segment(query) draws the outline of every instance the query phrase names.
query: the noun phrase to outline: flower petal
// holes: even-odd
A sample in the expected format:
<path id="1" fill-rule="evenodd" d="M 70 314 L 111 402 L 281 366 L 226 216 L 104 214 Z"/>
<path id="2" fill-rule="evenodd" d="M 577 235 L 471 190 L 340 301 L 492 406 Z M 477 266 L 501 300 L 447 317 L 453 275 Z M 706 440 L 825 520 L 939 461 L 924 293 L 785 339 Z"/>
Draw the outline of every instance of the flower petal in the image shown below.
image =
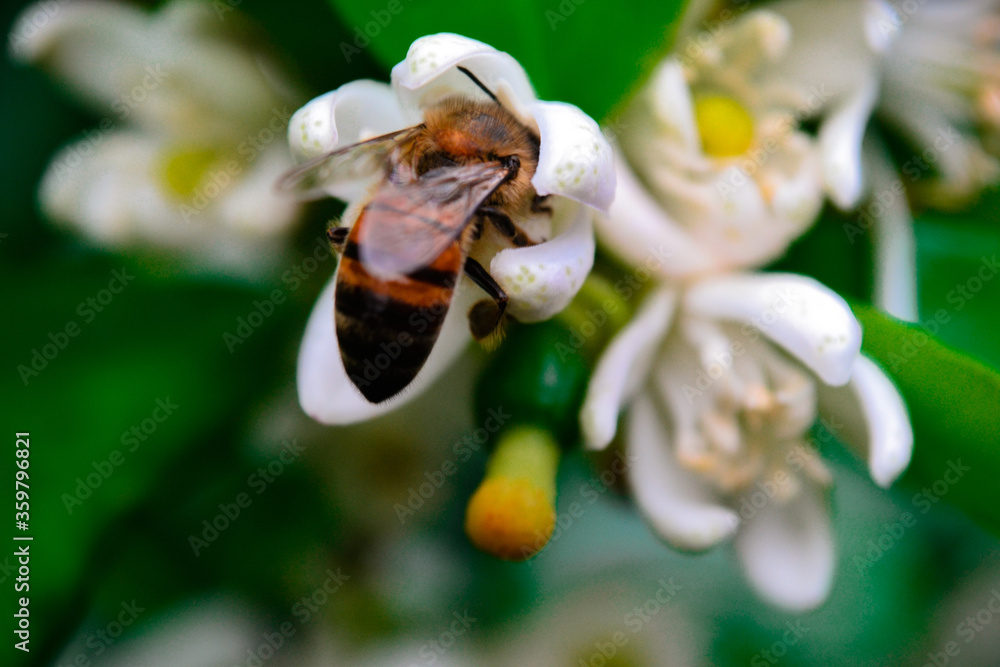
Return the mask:
<path id="1" fill-rule="evenodd" d="M 108 119 L 135 121 L 159 135 L 166 133 L 182 136 L 186 141 L 217 140 L 237 144 L 269 124 L 282 113 L 286 90 L 276 90 L 273 69 L 263 71 L 263 57 L 230 35 L 234 31 L 218 29 L 219 21 L 209 4 L 191 2 L 172 2 L 152 14 L 124 3 L 97 1 L 65 4 L 49 15 L 44 2 L 41 9 L 29 8 L 21 21 L 37 20 L 39 10 L 45 19 L 15 50 L 23 59 L 43 65 L 101 112 L 115 114 Z M 234 18 L 226 26 L 237 24 Z"/>
<path id="2" fill-rule="evenodd" d="M 208 667 L 240 661 L 259 641 L 259 625 L 264 619 L 263 614 L 236 597 L 205 597 L 179 603 L 159 613 L 142 633 L 105 647 L 107 652 L 102 651 L 101 665 L 113 667 L 156 664 L 169 655 L 174 663 L 194 667 Z M 64 660 L 75 661 L 73 656 L 67 649 Z M 80 647 L 71 643 L 68 648 L 77 651 Z"/>
<path id="3" fill-rule="evenodd" d="M 315 98 L 294 113 L 289 123 L 288 132 L 289 144 L 297 159 L 306 160 L 330 151 L 403 128 L 407 126 L 393 90 L 388 84 L 367 80 L 357 80 L 346 84 L 335 90 Z"/>
<path id="4" fill-rule="evenodd" d="M 878 99 L 879 81 L 875 72 L 870 72 L 857 88 L 837 104 L 822 122 L 818 136 L 822 157 L 824 179 L 831 199 L 838 207 L 847 210 L 856 206 L 863 193 L 864 188 L 861 156 L 863 139 L 870 115 Z"/>
<path id="5" fill-rule="evenodd" d="M 735 540 L 735 546 L 751 583 L 759 593 L 774 603 L 792 611 L 805 611 L 816 607 L 825 600 L 831 589 L 835 565 L 835 555 L 829 513 L 825 497 L 820 489 L 807 485 L 793 501 L 781 503 L 773 498 L 751 518 L 747 519 Z"/>
<path id="6" fill-rule="evenodd" d="M 648 395 L 640 395 L 633 404 L 627 417 L 627 449 L 629 460 L 629 480 L 633 495 L 640 509 L 659 536 L 676 548 L 697 551 L 708 549 L 733 536 L 741 521 L 735 512 L 716 503 L 711 494 L 696 478 L 678 465 L 671 447 L 667 430 L 658 416 L 655 404 Z"/>
<path id="7" fill-rule="evenodd" d="M 899 392 L 890 379 L 876 364 L 864 355 L 856 361 L 851 381 L 844 387 L 820 387 L 820 409 L 832 431 L 841 435 L 863 455 L 867 455 L 870 474 L 877 484 L 887 488 L 905 470 L 911 460 L 914 438 L 913 431 L 906 406 Z"/>
<path id="8" fill-rule="evenodd" d="M 799 90 L 808 108 L 823 117 L 819 132 L 824 179 L 828 193 L 835 204 L 844 209 L 853 208 L 863 192 L 861 142 L 872 109 L 878 97 L 882 53 L 892 41 L 895 30 L 886 28 L 893 25 L 894 8 L 882 0 L 841 0 L 837 2 L 817 3 L 799 0 L 779 0 L 768 5 L 768 9 L 784 16 L 792 27 L 792 46 L 787 55 L 774 69 L 775 78 Z"/>
<path id="9" fill-rule="evenodd" d="M 70 3 L 62 7 L 40 2 L 28 7 L 16 21 L 11 32 L 11 54 L 28 63 L 43 63 L 74 88 L 75 92 L 106 109 L 127 87 L 122 83 L 131 80 L 142 71 L 142 65 L 133 58 L 122 58 L 123 53 L 133 54 L 137 52 L 145 35 L 147 17 L 146 13 L 129 4 L 113 2 Z"/>
<path id="10" fill-rule="evenodd" d="M 335 90 L 313 99 L 294 113 L 288 124 L 288 142 L 298 162 L 319 156 L 337 148 L 341 148 L 407 127 L 407 123 L 394 92 L 388 84 L 366 80 L 358 80 L 346 84 Z M 352 160 L 327 177 L 319 190 L 345 201 L 355 201 L 365 196 L 384 175 L 384 160 L 370 159 L 368 154 L 351 154 Z"/>
<path id="11" fill-rule="evenodd" d="M 655 356 L 672 322 L 677 296 L 677 291 L 663 286 L 648 296 L 629 323 L 611 341 L 598 361 L 589 383 L 581 411 L 581 428 L 587 448 L 602 449 L 610 443 L 616 432 L 619 413 L 647 378 Z"/>
<path id="12" fill-rule="evenodd" d="M 664 60 L 654 71 L 650 79 L 647 89 L 640 94 L 647 96 L 649 109 L 655 116 L 658 131 L 678 142 L 684 151 L 698 153 L 702 151 L 701 140 L 694 112 L 694 101 L 683 67 L 676 58 L 672 57 Z"/>
<path id="13" fill-rule="evenodd" d="M 715 272 L 720 268 L 718 259 L 712 255 L 681 226 L 667 214 L 645 189 L 617 150 L 615 156 L 617 181 L 616 196 L 607 216 L 599 215 L 596 223 L 597 234 L 601 242 L 630 264 L 650 268 L 662 278 L 685 278 Z"/>
<path id="14" fill-rule="evenodd" d="M 905 192 L 895 190 L 902 186 L 895 168 L 889 160 L 887 148 L 880 143 L 871 147 L 866 141 L 866 160 L 870 167 L 873 191 L 891 197 L 888 202 L 882 197 L 880 206 L 870 206 L 868 212 L 875 221 L 872 231 L 872 241 L 876 255 L 873 264 L 875 288 L 873 298 L 876 305 L 895 317 L 912 322 L 918 320 L 916 252 L 916 241 L 912 218 Z"/>
<path id="15" fill-rule="evenodd" d="M 145 133 L 108 131 L 69 145 L 54 155 L 42 179 L 39 196 L 43 212 L 55 222 L 76 229 L 90 242 L 104 248 L 118 249 L 134 245 L 148 245 L 184 253 L 194 264 L 235 276 L 259 278 L 278 262 L 285 247 L 278 239 L 295 222 L 299 209 L 297 203 L 280 197 L 270 187 L 277 169 L 286 167 L 288 160 L 283 147 L 275 146 L 259 156 L 253 165 L 223 189 L 215 199 L 206 199 L 204 203 L 179 198 L 165 192 L 160 168 L 166 146 L 162 139 Z"/>
<path id="16" fill-rule="evenodd" d="M 775 65 L 776 79 L 798 87 L 805 94 L 818 97 L 825 105 L 839 100 L 859 88 L 881 65 L 880 55 L 890 43 L 895 31 L 891 26 L 895 21 L 891 5 L 883 0 L 840 0 L 836 2 L 817 3 L 810 0 L 779 0 L 768 3 L 767 10 L 783 16 L 791 27 L 792 44 L 785 57 Z"/>
<path id="17" fill-rule="evenodd" d="M 58 222 L 78 226 L 87 237 L 101 244 L 113 245 L 135 241 L 142 237 L 139 227 L 157 230 L 176 238 L 186 231 L 180 215 L 164 198 L 156 185 L 152 169 L 163 146 L 158 140 L 136 132 L 111 132 L 100 136 L 101 141 L 95 145 L 88 139 L 68 145 L 54 155 L 42 179 L 40 190 L 41 207 L 48 217 Z M 163 237 L 156 237 L 157 241 L 168 241 Z"/>
<path id="18" fill-rule="evenodd" d="M 593 212 L 582 206 L 573 204 L 571 210 L 572 219 L 569 228 L 547 241 L 534 246 L 505 249 L 495 255 L 490 265 L 490 273 L 510 297 L 508 313 L 522 322 L 535 322 L 548 319 L 563 310 L 577 293 L 592 268 L 594 259 Z"/>
<path id="19" fill-rule="evenodd" d="M 884 0 L 864 0 L 862 12 L 863 25 L 866 42 L 873 52 L 881 54 L 888 50 L 899 34 L 899 26 L 907 20 L 901 17 L 894 6 Z"/>
<path id="20" fill-rule="evenodd" d="M 535 100 L 534 91 L 522 67 L 513 57 L 479 41 L 451 33 L 440 33 L 419 38 L 411 44 L 405 59 L 392 68 L 392 84 L 410 121 L 421 122 L 423 109 L 436 103 L 448 96 L 457 94 L 482 99 L 485 95 L 470 78 L 457 69 L 461 65 L 474 74 L 505 106 L 522 119 L 527 118 L 527 105 Z"/>
<path id="21" fill-rule="evenodd" d="M 703 316 L 739 321 L 754 327 L 797 358 L 828 384 L 841 385 L 848 381 L 861 346 L 861 329 L 850 308 L 839 295 L 811 278 L 792 274 L 767 273 L 725 276 L 703 280 L 690 288 L 685 297 L 685 308 Z"/>
<path id="22" fill-rule="evenodd" d="M 297 368 L 297 381 L 299 401 L 304 411 L 315 420 L 327 424 L 348 424 L 366 420 L 397 409 L 417 396 L 463 353 L 471 339 L 466 315 L 476 296 L 475 287 L 464 281 L 459 285 L 437 341 L 426 363 L 412 383 L 398 396 L 379 404 L 372 404 L 365 400 L 346 374 L 341 358 L 334 326 L 334 295 L 336 275 L 321 293 L 310 315 L 299 353 Z"/>
<path id="23" fill-rule="evenodd" d="M 534 102 L 528 109 L 538 125 L 540 139 L 539 160 L 532 182 L 538 194 L 542 196 L 551 194 L 566 197 L 606 212 L 615 197 L 615 167 L 612 148 L 595 121 L 575 106 L 559 102 Z"/>
<path id="24" fill-rule="evenodd" d="M 234 180 L 226 189 L 225 196 L 218 199 L 218 213 L 221 224 L 239 234 L 257 238 L 274 237 L 284 234 L 298 218 L 302 202 L 286 194 L 274 191 L 273 184 L 292 164 L 287 148 L 282 142 L 278 141 L 262 150 L 250 166 L 245 169 L 238 180 Z"/>

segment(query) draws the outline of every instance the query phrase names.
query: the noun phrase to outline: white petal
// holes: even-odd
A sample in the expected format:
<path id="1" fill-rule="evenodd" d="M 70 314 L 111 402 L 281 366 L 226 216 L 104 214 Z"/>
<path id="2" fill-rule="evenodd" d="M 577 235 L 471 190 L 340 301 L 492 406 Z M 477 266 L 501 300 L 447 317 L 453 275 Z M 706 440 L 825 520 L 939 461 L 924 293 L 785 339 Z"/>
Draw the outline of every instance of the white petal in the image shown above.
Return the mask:
<path id="1" fill-rule="evenodd" d="M 720 268 L 718 260 L 680 225 L 667 214 L 645 189 L 619 152 L 615 151 L 617 181 L 616 196 L 607 216 L 597 216 L 597 232 L 599 240 L 626 261 L 635 266 L 645 266 L 661 277 L 685 278 L 715 272 Z"/>
<path id="2" fill-rule="evenodd" d="M 367 80 L 358 80 L 346 84 L 335 90 L 315 98 L 294 113 L 289 123 L 288 132 L 289 144 L 296 157 L 303 160 L 405 127 L 406 123 L 394 92 L 388 84 Z"/>
<path id="3" fill-rule="evenodd" d="M 835 555 L 828 508 L 821 490 L 808 484 L 794 500 L 782 504 L 772 498 L 751 518 L 744 521 L 743 527 L 736 536 L 735 545 L 751 583 L 759 593 L 774 603 L 792 611 L 805 611 L 816 607 L 825 600 L 831 589 L 835 565 Z"/>
<path id="4" fill-rule="evenodd" d="M 258 278 L 272 268 L 286 247 L 280 236 L 298 219 L 298 204 L 278 197 L 270 187 L 277 171 L 289 162 L 283 146 L 276 145 L 258 157 L 253 165 L 231 181 L 215 199 L 208 198 L 183 200 L 165 192 L 159 171 L 167 147 L 162 139 L 138 132 L 94 132 L 90 137 L 65 147 L 53 157 L 40 186 L 41 207 L 48 217 L 81 233 L 88 241 L 104 248 L 121 249 L 136 245 L 148 245 L 158 249 L 171 248 L 205 269 L 245 278 Z"/>
<path id="5" fill-rule="evenodd" d="M 437 341 L 426 363 L 412 383 L 398 396 L 377 405 L 369 403 L 348 378 L 341 359 L 334 326 L 334 294 L 336 275 L 321 293 L 310 315 L 299 353 L 297 368 L 297 381 L 299 401 L 304 411 L 315 420 L 327 424 L 348 424 L 366 420 L 397 409 L 417 396 L 463 353 L 471 339 L 467 319 L 467 311 L 476 297 L 475 288 L 464 282 L 459 285 Z"/>
<path id="6" fill-rule="evenodd" d="M 522 67 L 513 57 L 479 41 L 451 33 L 441 33 L 420 38 L 411 44 L 405 59 L 392 68 L 392 83 L 410 120 L 418 122 L 422 115 L 421 110 L 438 102 L 445 97 L 457 94 L 474 98 L 483 98 L 486 94 L 456 67 L 462 66 L 470 71 L 516 115 L 525 118 L 527 106 L 535 99 L 534 91 Z"/>
<path id="7" fill-rule="evenodd" d="M 611 147 L 595 121 L 575 106 L 559 102 L 535 102 L 528 107 L 538 126 L 540 139 L 539 161 L 532 182 L 538 194 L 543 196 L 551 194 L 566 197 L 606 212 L 615 196 L 615 166 Z"/>
<path id="8" fill-rule="evenodd" d="M 676 548 L 697 551 L 705 550 L 731 537 L 739 527 L 740 521 L 737 513 L 716 503 L 707 488 L 690 473 L 681 468 L 676 461 L 667 430 L 661 422 L 652 399 L 646 395 L 641 395 L 634 402 L 627 417 L 627 449 L 629 460 L 629 480 L 633 495 L 640 509 L 659 536 Z"/>
<path id="9" fill-rule="evenodd" d="M 510 297 L 508 313 L 522 322 L 535 322 L 548 319 L 563 310 L 576 295 L 593 266 L 594 255 L 593 212 L 585 207 L 573 204 L 567 214 L 572 216 L 569 228 L 547 241 L 531 247 L 505 249 L 495 255 L 490 265 L 490 273 Z"/>
<path id="10" fill-rule="evenodd" d="M 874 271 L 875 292 L 872 298 L 878 307 L 897 318 L 912 322 L 918 319 L 917 291 L 916 242 L 912 217 L 902 184 L 894 167 L 889 160 L 886 147 L 880 143 L 870 146 L 866 143 L 866 161 L 871 165 L 872 189 L 879 197 L 879 206 L 870 205 L 867 212 L 874 220 L 872 239 L 875 252 Z"/>
<path id="11" fill-rule="evenodd" d="M 279 140 L 264 149 L 243 172 L 240 178 L 235 180 L 226 188 L 225 193 L 218 201 L 218 214 L 221 225 L 242 235 L 259 238 L 274 237 L 285 233 L 298 218 L 302 203 L 288 194 L 277 192 L 272 186 L 284 172 L 293 165 L 286 145 Z"/>
<path id="12" fill-rule="evenodd" d="M 183 231 L 183 221 L 176 209 L 172 210 L 155 185 L 155 176 L 152 172 L 162 145 L 158 140 L 135 133 L 109 133 L 97 135 L 101 141 L 95 142 L 88 138 L 65 147 L 54 155 L 41 182 L 40 191 L 41 206 L 47 216 L 59 222 L 77 226 L 91 239 L 101 243 L 117 244 L 137 240 L 136 228 L 141 224 L 136 217 L 144 219 L 147 225 L 169 230 L 173 223 Z"/>
<path id="13" fill-rule="evenodd" d="M 105 133 L 96 132 L 89 137 L 65 147 L 53 156 L 40 185 L 40 198 L 43 211 L 55 221 L 78 228 L 85 236 L 103 246 L 124 246 L 132 243 L 145 242 L 176 248 L 206 242 L 217 222 L 217 200 L 206 200 L 204 207 L 195 208 L 193 199 L 186 201 L 170 196 L 164 191 L 159 170 L 166 146 L 161 139 L 143 133 L 110 131 Z"/>
<path id="14" fill-rule="evenodd" d="M 791 27 L 792 45 L 784 58 L 774 66 L 776 78 L 798 87 L 806 94 L 819 97 L 824 104 L 835 103 L 860 88 L 875 72 L 880 65 L 879 53 L 873 47 L 884 47 L 887 42 L 875 38 L 880 29 L 878 24 L 873 25 L 870 19 L 885 10 L 874 6 L 888 4 L 878 0 L 840 0 L 833 2 L 818 3 L 813 0 L 779 0 L 767 4 L 767 10 L 783 15 Z"/>
<path id="15" fill-rule="evenodd" d="M 856 206 L 863 192 L 864 187 L 861 162 L 862 142 L 871 112 L 878 98 L 879 82 L 875 72 L 871 72 L 852 93 L 838 103 L 822 122 L 818 135 L 822 156 L 824 177 L 831 200 L 839 207 L 846 210 Z"/>
<path id="16" fill-rule="evenodd" d="M 74 92 L 116 121 L 138 122 L 158 134 L 171 133 L 197 140 L 213 137 L 238 143 L 269 124 L 273 116 L 282 114 L 285 100 L 272 86 L 257 54 L 221 30 L 213 8 L 203 3 L 173 2 L 150 14 L 126 4 L 98 1 L 60 5 L 16 51 L 26 59 L 40 64 L 60 77 Z M 29 8 L 25 21 L 38 15 Z M 42 12 L 53 4 L 42 4 Z"/>
<path id="17" fill-rule="evenodd" d="M 914 436 L 906 406 L 900 394 L 888 376 L 871 360 L 863 356 L 857 360 L 851 380 L 846 386 L 834 388 L 820 387 L 820 408 L 830 429 L 841 435 L 863 455 L 867 454 L 870 473 L 877 484 L 887 488 L 905 470 L 911 460 Z"/>
<path id="18" fill-rule="evenodd" d="M 899 34 L 899 26 L 905 21 L 900 16 L 893 5 L 883 0 L 865 0 L 862 12 L 862 17 L 866 41 L 874 53 L 883 53 L 887 51 Z"/>
<path id="19" fill-rule="evenodd" d="M 775 160 L 775 189 L 771 205 L 777 225 L 786 227 L 784 235 L 786 243 L 801 234 L 813 224 L 822 209 L 824 198 L 821 159 L 815 143 L 802 134 L 786 136 L 786 141 L 782 142 L 783 153 L 780 160 Z"/>
<path id="20" fill-rule="evenodd" d="M 130 58 L 123 58 L 122 53 L 134 53 L 140 45 L 146 30 L 147 14 L 132 5 L 113 2 L 72 3 L 61 6 L 40 2 L 27 8 L 16 21 L 11 33 L 13 55 L 26 62 L 44 63 L 86 97 L 98 101 L 105 107 L 124 89 L 119 82 L 132 76 L 134 71 L 142 66 Z"/>
<path id="21" fill-rule="evenodd" d="M 647 89 L 640 93 L 649 97 L 649 105 L 658 122 L 657 130 L 663 133 L 683 147 L 683 150 L 700 154 L 702 149 L 700 135 L 695 118 L 694 107 L 691 91 L 682 66 L 675 58 L 671 57 L 663 61 L 656 69 L 651 77 Z"/>
<path id="22" fill-rule="evenodd" d="M 301 161 L 403 128 L 408 126 L 394 92 L 388 84 L 366 80 L 358 80 L 346 84 L 335 90 L 313 99 L 293 114 L 288 125 L 288 138 L 293 154 Z M 344 201 L 352 202 L 365 197 L 384 175 L 383 162 L 362 153 L 323 183 L 321 193 L 325 192 Z"/>
<path id="23" fill-rule="evenodd" d="M 840 296 L 813 279 L 793 274 L 766 273 L 725 276 L 703 280 L 690 288 L 685 297 L 685 307 L 702 316 L 732 320 L 744 323 L 744 331 L 751 331 L 755 328 L 796 357 L 828 384 L 841 385 L 848 381 L 861 346 L 861 329 L 850 308 Z"/>
<path id="24" fill-rule="evenodd" d="M 782 255 L 794 236 L 789 233 L 787 220 L 777 220 L 772 209 L 766 201 L 760 186 L 755 180 L 747 179 L 741 168 L 734 165 L 713 173 L 711 178 L 702 183 L 687 185 L 691 192 L 702 190 L 707 205 L 702 220 L 693 211 L 687 223 L 704 245 L 710 247 L 723 258 L 726 266 L 732 268 L 755 268 Z"/>
<path id="25" fill-rule="evenodd" d="M 612 340 L 602 354 L 590 379 L 581 411 L 581 428 L 587 448 L 602 449 L 610 443 L 616 432 L 619 413 L 648 377 L 656 354 L 671 324 L 677 297 L 676 290 L 663 287 L 647 297 L 633 318 Z"/>
<path id="26" fill-rule="evenodd" d="M 100 662 L 108 667 L 127 667 L 156 664 L 163 661 L 163 656 L 170 656 L 170 663 L 192 667 L 209 667 L 239 662 L 259 643 L 259 624 L 264 617 L 255 609 L 236 599 L 206 597 L 180 603 L 150 620 L 144 631 L 121 639 L 103 655 Z M 66 662 L 75 662 L 74 656 L 66 655 Z"/>

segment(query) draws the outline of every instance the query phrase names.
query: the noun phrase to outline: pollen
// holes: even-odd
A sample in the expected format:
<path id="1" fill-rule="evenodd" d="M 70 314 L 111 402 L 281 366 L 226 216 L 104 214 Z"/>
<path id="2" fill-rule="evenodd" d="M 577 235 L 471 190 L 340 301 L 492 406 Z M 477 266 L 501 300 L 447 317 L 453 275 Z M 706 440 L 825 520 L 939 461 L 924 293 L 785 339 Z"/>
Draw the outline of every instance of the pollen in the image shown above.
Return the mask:
<path id="1" fill-rule="evenodd" d="M 700 97 L 695 103 L 695 114 L 704 153 L 714 157 L 731 157 L 743 154 L 750 148 L 754 137 L 754 123 L 752 117 L 746 108 L 732 98 L 718 95 Z"/>
<path id="2" fill-rule="evenodd" d="M 189 200 L 194 196 L 198 188 L 206 178 L 210 170 L 218 161 L 220 156 L 218 151 L 212 148 L 201 147 L 179 146 L 165 152 L 161 159 L 160 173 L 161 181 L 167 192 L 181 200 Z"/>

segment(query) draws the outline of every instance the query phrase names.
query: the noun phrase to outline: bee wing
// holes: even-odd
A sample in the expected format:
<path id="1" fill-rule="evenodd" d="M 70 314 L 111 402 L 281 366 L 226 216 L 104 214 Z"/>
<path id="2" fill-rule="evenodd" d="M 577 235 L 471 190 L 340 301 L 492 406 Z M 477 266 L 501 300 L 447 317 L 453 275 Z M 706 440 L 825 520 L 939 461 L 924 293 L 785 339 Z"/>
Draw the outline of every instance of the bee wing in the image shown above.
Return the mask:
<path id="1" fill-rule="evenodd" d="M 510 169 L 497 161 L 437 169 L 425 174 L 418 180 L 398 184 L 386 182 L 363 211 L 364 225 L 359 242 L 359 258 L 369 271 L 382 276 L 405 275 L 434 262 L 461 234 L 479 207 L 507 177 Z"/>
<path id="2" fill-rule="evenodd" d="M 393 148 L 406 139 L 415 128 L 411 127 L 396 131 L 344 147 L 336 149 L 314 158 L 285 172 L 279 179 L 276 186 L 279 191 L 296 194 L 300 199 L 312 199 L 329 196 L 323 189 L 324 184 L 339 180 L 359 180 L 385 167 L 389 154 Z"/>

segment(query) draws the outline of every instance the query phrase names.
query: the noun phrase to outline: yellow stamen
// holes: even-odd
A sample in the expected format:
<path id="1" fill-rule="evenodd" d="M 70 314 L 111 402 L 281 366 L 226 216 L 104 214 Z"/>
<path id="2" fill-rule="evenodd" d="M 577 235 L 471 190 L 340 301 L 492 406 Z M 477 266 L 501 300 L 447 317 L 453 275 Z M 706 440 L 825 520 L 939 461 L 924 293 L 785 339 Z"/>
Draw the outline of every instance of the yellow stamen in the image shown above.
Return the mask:
<path id="1" fill-rule="evenodd" d="M 161 181 L 167 192 L 181 200 L 189 200 L 195 195 L 198 188 L 205 180 L 211 167 L 219 161 L 220 155 L 216 149 L 199 146 L 177 146 L 165 152 L 162 157 L 160 171 Z"/>
<path id="2" fill-rule="evenodd" d="M 714 157 L 731 157 L 743 154 L 750 148 L 754 138 L 754 121 L 749 112 L 737 101 L 728 97 L 717 95 L 700 97 L 695 103 L 695 114 L 704 153 Z"/>
<path id="3" fill-rule="evenodd" d="M 524 560 L 534 555 L 548 543 L 555 525 L 555 478 L 559 456 L 558 446 L 548 432 L 532 427 L 520 427 L 506 432 L 489 460 L 485 479 L 470 500 L 467 508 L 465 526 L 466 533 L 476 547 L 498 558 L 515 561 Z"/>

